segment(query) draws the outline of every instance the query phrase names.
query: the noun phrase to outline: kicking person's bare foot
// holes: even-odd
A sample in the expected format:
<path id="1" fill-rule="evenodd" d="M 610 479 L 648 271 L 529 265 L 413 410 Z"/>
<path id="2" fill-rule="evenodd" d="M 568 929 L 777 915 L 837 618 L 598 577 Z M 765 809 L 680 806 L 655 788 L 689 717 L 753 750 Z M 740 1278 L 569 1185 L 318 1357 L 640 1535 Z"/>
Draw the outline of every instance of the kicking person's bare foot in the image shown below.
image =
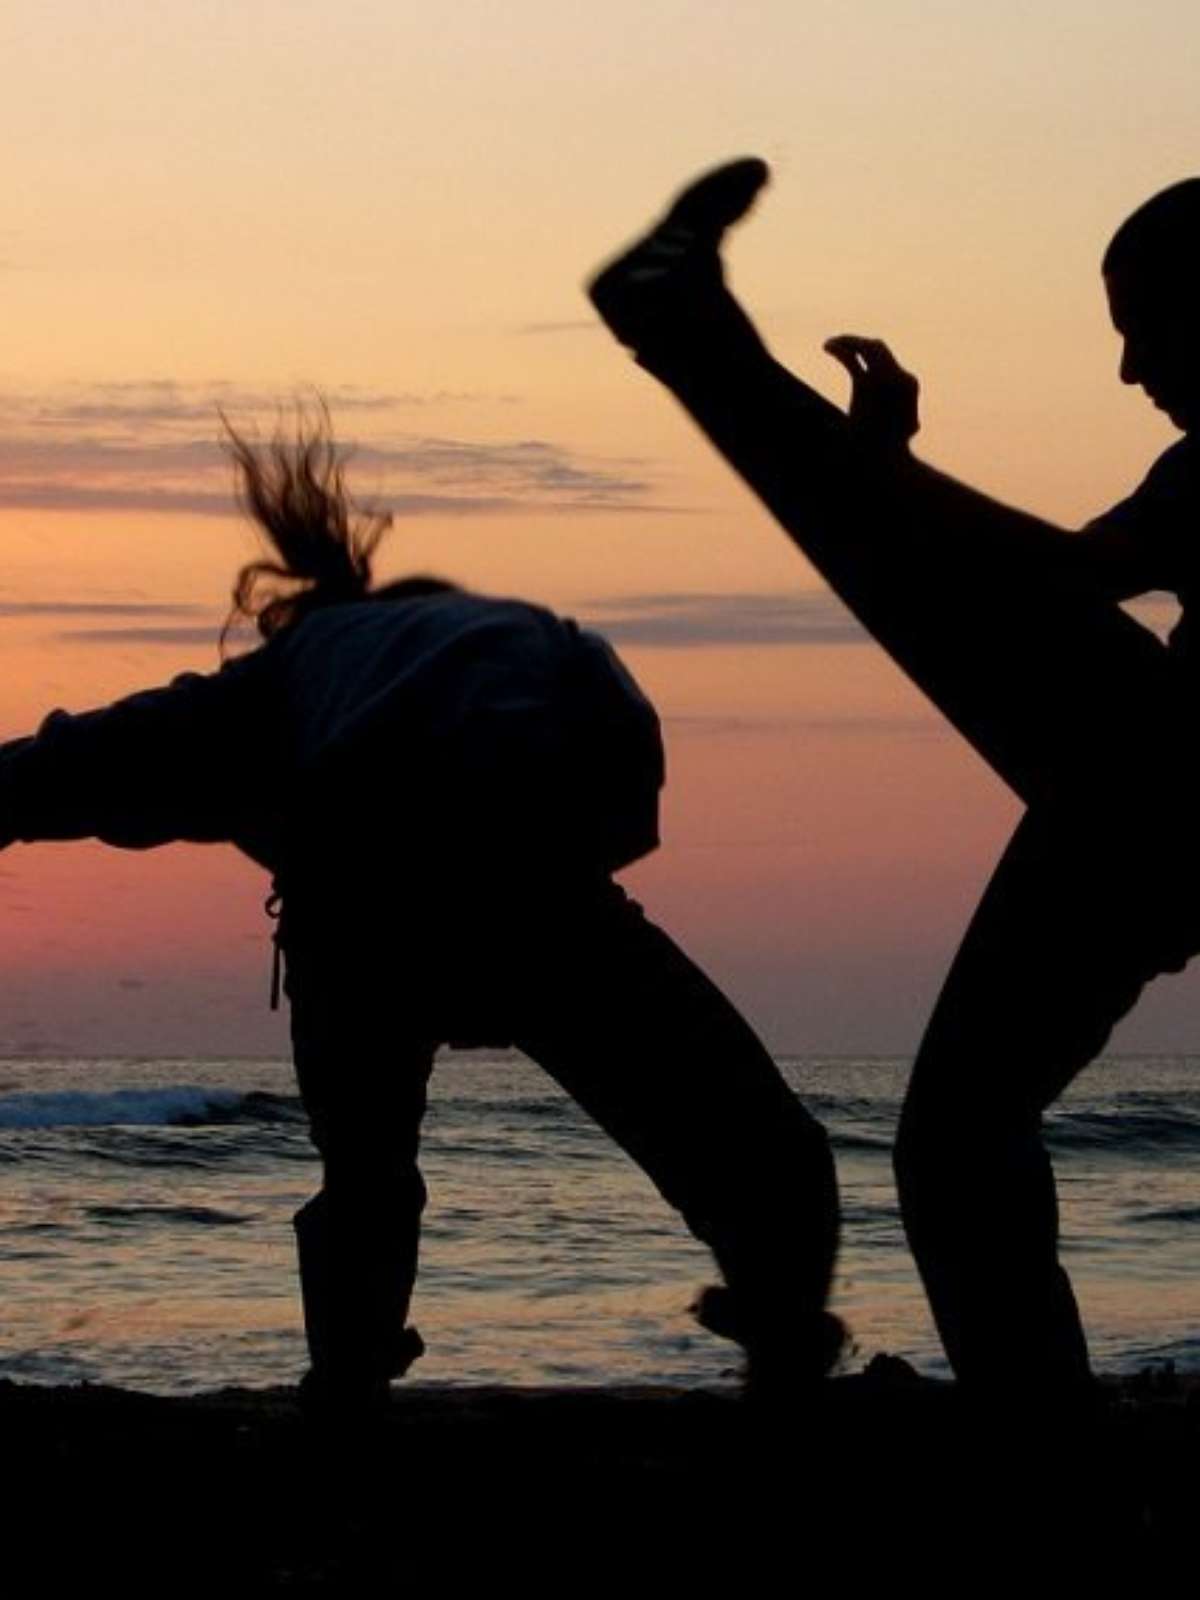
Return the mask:
<path id="1" fill-rule="evenodd" d="M 757 158 L 743 158 L 710 171 L 683 190 L 658 224 L 604 268 L 589 284 L 588 293 L 601 317 L 621 342 L 641 354 L 660 337 L 691 323 L 720 324 L 732 318 L 748 329 L 731 297 L 725 291 L 719 251 L 724 231 L 747 213 L 770 175 L 766 163 Z"/>

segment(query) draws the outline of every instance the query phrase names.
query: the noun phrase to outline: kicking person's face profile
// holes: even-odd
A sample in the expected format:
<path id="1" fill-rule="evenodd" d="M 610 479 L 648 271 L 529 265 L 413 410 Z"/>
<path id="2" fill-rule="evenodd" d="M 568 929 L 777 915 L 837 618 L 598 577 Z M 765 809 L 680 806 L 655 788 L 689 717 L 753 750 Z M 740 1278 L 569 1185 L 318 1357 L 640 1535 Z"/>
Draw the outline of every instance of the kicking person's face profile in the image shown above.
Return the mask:
<path id="1" fill-rule="evenodd" d="M 1156 270 L 1152 264 L 1126 264 L 1106 272 L 1104 278 L 1113 324 L 1123 341 L 1119 376 L 1124 383 L 1140 386 L 1153 404 L 1184 432 L 1200 429 L 1200 298 L 1195 288 L 1180 282 L 1178 270 Z"/>

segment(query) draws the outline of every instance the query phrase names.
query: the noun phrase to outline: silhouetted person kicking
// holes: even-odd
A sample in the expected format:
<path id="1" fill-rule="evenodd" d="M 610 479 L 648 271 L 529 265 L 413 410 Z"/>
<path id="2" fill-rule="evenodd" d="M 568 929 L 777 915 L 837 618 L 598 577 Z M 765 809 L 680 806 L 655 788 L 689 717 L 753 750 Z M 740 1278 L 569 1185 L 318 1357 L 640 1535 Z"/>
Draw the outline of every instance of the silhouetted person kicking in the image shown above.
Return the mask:
<path id="1" fill-rule="evenodd" d="M 1188 606 L 1193 582 L 1200 387 L 1200 182 L 1182 184 L 1150 201 L 1117 232 L 1103 265 L 1114 321 L 1126 344 L 1121 376 L 1142 386 L 1189 436 L 1162 457 L 1140 490 L 1081 535 L 1070 535 L 982 496 L 913 459 L 905 444 L 916 428 L 916 385 L 879 342 L 844 336 L 828 346 L 857 379 L 849 418 L 775 363 L 723 282 L 718 252 L 723 230 L 745 212 L 767 177 L 764 164 L 749 159 L 712 173 L 683 194 L 660 225 L 595 279 L 591 296 L 610 327 L 673 392 L 861 620 L 1028 806 L 959 950 L 918 1055 L 899 1130 L 896 1163 L 905 1225 L 950 1359 L 959 1377 L 983 1388 L 1046 1386 L 1088 1392 L 1088 1354 L 1070 1285 L 1058 1262 L 1054 1180 L 1040 1137 L 1041 1112 L 1097 1053 L 1150 977 L 1182 967 L 1200 947 L 1200 794 L 1193 752 L 1196 697 L 1194 620 L 1186 611 L 1167 648 L 1114 602 L 1150 588 L 1172 588 Z"/>
<path id="2" fill-rule="evenodd" d="M 749 1382 L 767 1392 L 801 1391 L 834 1364 L 844 1332 L 825 1308 L 836 1244 L 837 1200 L 829 1144 L 733 1006 L 612 881 L 612 873 L 656 848 L 663 757 L 656 713 L 604 640 L 530 603 L 481 596 L 430 577 L 371 587 L 371 557 L 390 519 L 354 509 L 331 436 L 319 421 L 261 448 L 230 435 L 246 504 L 270 546 L 270 557 L 241 569 L 232 613 L 255 619 L 263 643 L 210 675 L 188 674 L 94 712 L 50 714 L 36 735 L 0 747 L 0 843 L 93 836 L 132 849 L 180 841 L 231 841 L 274 874 L 298 1083 L 323 1163 L 323 1189 L 295 1218 L 311 1369 L 304 1390 L 314 1407 L 374 1404 L 423 1349 L 407 1320 L 425 1192 L 416 1159 L 427 1083 L 438 1044 L 517 1045 L 543 1066 L 643 1169 L 714 1255 L 725 1283 L 700 1297 L 700 1321 L 746 1347 Z"/>

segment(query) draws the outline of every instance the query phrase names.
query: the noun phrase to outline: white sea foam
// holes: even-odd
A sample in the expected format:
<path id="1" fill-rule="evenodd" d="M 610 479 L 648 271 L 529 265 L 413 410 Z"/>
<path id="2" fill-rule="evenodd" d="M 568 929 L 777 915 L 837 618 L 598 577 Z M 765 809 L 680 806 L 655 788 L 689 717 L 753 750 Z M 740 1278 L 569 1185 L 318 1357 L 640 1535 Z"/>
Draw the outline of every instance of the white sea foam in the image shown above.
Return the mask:
<path id="1" fill-rule="evenodd" d="M 208 1121 L 226 1122 L 246 1096 L 242 1092 L 186 1085 L 136 1089 L 120 1089 L 103 1092 L 66 1091 L 54 1092 L 28 1092 L 0 1095 L 0 1128 L 24 1128 L 191 1125 Z"/>

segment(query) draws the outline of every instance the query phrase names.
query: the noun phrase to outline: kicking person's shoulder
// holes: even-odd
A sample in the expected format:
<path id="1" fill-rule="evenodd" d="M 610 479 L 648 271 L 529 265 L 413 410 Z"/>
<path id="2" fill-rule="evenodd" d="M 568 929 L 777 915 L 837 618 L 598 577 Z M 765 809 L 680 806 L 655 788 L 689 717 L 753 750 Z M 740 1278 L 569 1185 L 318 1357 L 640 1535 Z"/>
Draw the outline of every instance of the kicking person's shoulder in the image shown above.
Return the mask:
<path id="1" fill-rule="evenodd" d="M 1183 518 L 1192 526 L 1200 510 L 1200 439 L 1188 435 L 1168 447 L 1154 462 L 1140 485 L 1123 505 L 1136 515 L 1142 515 L 1156 522 L 1163 521 L 1173 525 Z"/>
<path id="2" fill-rule="evenodd" d="M 1122 528 L 1144 535 L 1167 534 L 1182 526 L 1191 531 L 1200 512 L 1200 438 L 1186 436 L 1167 449 L 1157 458 L 1138 487 L 1128 496 L 1090 521 L 1085 531 L 1098 532 L 1108 529 Z"/>

